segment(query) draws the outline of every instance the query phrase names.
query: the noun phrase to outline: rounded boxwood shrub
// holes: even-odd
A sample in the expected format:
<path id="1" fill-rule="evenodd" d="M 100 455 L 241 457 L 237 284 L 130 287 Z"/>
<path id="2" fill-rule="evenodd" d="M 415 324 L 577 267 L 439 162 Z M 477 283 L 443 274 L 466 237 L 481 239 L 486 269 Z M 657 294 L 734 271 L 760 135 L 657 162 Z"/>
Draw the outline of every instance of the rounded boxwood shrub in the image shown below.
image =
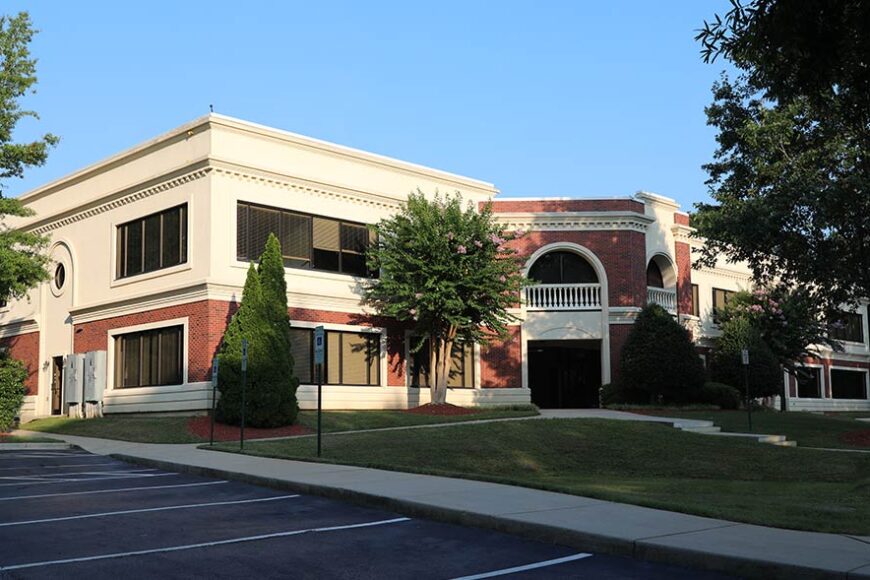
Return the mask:
<path id="1" fill-rule="evenodd" d="M 781 394 L 783 383 L 783 371 L 776 357 L 768 347 L 761 340 L 756 340 L 749 346 L 749 380 L 751 396 L 755 398 L 775 396 Z M 745 398 L 745 373 L 740 350 L 724 346 L 721 341 L 718 347 L 714 350 L 710 359 L 710 379 L 716 382 L 735 386 L 740 393 L 741 399 Z"/>
<path id="2" fill-rule="evenodd" d="M 648 397 L 646 393 L 640 390 L 628 388 L 621 382 L 603 384 L 600 390 L 600 403 L 601 407 L 607 407 L 615 405 L 636 404 L 643 404 L 648 402 Z"/>
<path id="3" fill-rule="evenodd" d="M 12 427 L 23 402 L 26 391 L 24 383 L 28 375 L 25 365 L 20 361 L 10 357 L 6 354 L 0 353 L 0 432 L 6 432 Z"/>
<path id="4" fill-rule="evenodd" d="M 646 397 L 645 403 L 679 404 L 697 401 L 702 387 L 706 379 L 704 367 L 687 330 L 680 325 L 665 309 L 654 303 L 642 309 L 630 331 L 621 354 L 621 373 L 620 382 L 628 389 L 642 391 Z"/>
<path id="5" fill-rule="evenodd" d="M 741 402 L 741 394 L 739 390 L 729 385 L 715 382 L 708 382 L 703 385 L 699 402 L 715 405 L 724 410 L 730 410 L 739 409 Z"/>

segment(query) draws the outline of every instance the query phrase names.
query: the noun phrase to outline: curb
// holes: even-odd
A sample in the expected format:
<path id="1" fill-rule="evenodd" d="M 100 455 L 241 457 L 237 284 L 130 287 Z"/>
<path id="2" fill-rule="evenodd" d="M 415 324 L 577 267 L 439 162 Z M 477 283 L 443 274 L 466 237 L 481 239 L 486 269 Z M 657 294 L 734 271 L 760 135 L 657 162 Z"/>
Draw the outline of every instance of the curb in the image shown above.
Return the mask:
<path id="1" fill-rule="evenodd" d="M 74 448 L 75 446 L 71 444 L 62 442 L 55 443 L 45 442 L 22 442 L 20 443 L 0 443 L 0 451 L 19 450 L 61 450 Z"/>
<path id="2" fill-rule="evenodd" d="M 193 475 L 231 480 L 275 489 L 336 499 L 368 507 L 387 510 L 409 516 L 502 532 L 534 540 L 558 544 L 581 550 L 681 566 L 749 578 L 768 579 L 802 579 L 859 578 L 850 573 L 714 553 L 648 544 L 645 540 L 630 540 L 599 534 L 587 533 L 548 525 L 516 521 L 497 516 L 487 515 L 351 490 L 332 486 L 305 483 L 207 467 L 196 466 L 122 454 L 111 454 L 110 457 L 133 464 Z"/>

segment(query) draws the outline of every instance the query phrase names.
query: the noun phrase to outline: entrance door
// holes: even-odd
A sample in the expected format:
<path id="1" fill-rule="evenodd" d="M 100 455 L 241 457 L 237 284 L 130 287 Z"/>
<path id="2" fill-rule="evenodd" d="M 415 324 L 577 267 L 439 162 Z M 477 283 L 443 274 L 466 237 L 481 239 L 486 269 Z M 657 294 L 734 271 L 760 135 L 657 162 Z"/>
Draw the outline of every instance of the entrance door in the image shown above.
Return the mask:
<path id="1" fill-rule="evenodd" d="M 599 389 L 601 385 L 601 366 L 600 341 L 584 341 L 531 341 L 528 345 L 528 373 L 532 402 L 541 408 L 593 408 L 599 406 Z"/>
<path id="2" fill-rule="evenodd" d="M 63 377 L 63 356 L 57 356 L 52 359 L 51 403 L 51 415 L 58 415 L 62 414 L 62 407 L 63 401 L 62 397 Z"/>

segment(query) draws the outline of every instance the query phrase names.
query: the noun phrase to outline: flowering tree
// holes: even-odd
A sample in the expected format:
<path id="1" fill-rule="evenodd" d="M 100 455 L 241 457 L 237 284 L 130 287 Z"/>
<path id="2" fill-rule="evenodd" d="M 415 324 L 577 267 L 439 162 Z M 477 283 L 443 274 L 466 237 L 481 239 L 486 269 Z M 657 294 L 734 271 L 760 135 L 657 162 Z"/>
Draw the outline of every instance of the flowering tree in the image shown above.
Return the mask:
<path id="1" fill-rule="evenodd" d="M 373 226 L 379 242 L 369 249 L 368 266 L 381 275 L 365 288 L 365 302 L 380 314 L 411 324 L 418 338 L 412 350 L 418 351 L 428 339 L 430 345 L 429 364 L 431 399 L 434 404 L 445 404 L 450 364 L 454 344 L 488 343 L 495 337 L 506 337 L 508 324 L 516 318 L 507 309 L 518 304 L 520 291 L 527 281 L 522 275 L 520 263 L 515 251 L 506 244 L 521 235 L 521 231 L 509 233 L 494 221 L 490 206 L 486 205 L 478 212 L 471 202 L 464 208 L 460 194 L 441 198 L 437 193 L 430 201 L 420 190 L 410 195 L 398 214 Z"/>

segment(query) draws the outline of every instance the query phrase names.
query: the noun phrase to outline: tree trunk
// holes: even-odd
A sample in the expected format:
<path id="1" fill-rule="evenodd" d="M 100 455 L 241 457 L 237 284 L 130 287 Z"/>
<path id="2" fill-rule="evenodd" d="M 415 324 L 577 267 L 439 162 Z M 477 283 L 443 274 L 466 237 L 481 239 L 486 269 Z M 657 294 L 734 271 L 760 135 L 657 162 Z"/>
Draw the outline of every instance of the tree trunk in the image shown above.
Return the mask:
<path id="1" fill-rule="evenodd" d="M 440 336 L 430 336 L 430 391 L 432 404 L 445 404 L 453 343 L 456 332 L 455 328 L 451 327 L 448 331 L 447 338 Z"/>

